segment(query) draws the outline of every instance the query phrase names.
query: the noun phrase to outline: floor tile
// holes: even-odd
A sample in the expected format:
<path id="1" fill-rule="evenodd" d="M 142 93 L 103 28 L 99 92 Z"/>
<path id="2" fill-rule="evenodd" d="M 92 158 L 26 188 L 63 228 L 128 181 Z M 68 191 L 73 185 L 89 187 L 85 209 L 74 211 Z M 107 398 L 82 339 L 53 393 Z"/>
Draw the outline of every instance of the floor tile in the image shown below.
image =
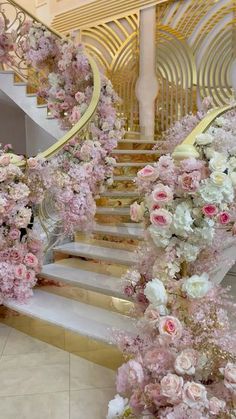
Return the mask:
<path id="1" fill-rule="evenodd" d="M 110 388 L 115 386 L 115 372 L 109 369 L 93 363 L 82 358 L 78 357 L 74 355 L 70 355 L 70 390 L 76 390 L 94 388 Z"/>
<path id="2" fill-rule="evenodd" d="M 60 352 L 49 352 L 33 354 L 13 355 L 2 356 L 0 363 L 0 381 L 2 384 L 0 387 L 0 396 L 32 394 L 62 391 L 69 391 L 69 354 L 62 351 Z"/>
<path id="3" fill-rule="evenodd" d="M 115 390 L 113 389 L 90 389 L 88 390 L 72 391 L 70 394 L 70 419 L 105 419 L 107 412 L 107 407 L 110 400 L 114 398 Z"/>
<path id="4" fill-rule="evenodd" d="M 0 324 L 0 355 L 2 355 L 4 349 L 7 342 L 8 337 L 11 331 L 11 328 L 2 324 Z"/>
<path id="5" fill-rule="evenodd" d="M 62 350 L 57 348 L 42 341 L 33 338 L 25 334 L 14 329 L 11 329 L 8 339 L 3 352 L 3 355 L 9 355 L 26 354 L 30 353 L 51 352 L 57 352 Z"/>
<path id="6" fill-rule="evenodd" d="M 1 414 L 1 418 L 8 419 L 69 419 L 69 392 L 61 392 L 57 393 L 22 396 L 2 397 L 0 398 Z"/>

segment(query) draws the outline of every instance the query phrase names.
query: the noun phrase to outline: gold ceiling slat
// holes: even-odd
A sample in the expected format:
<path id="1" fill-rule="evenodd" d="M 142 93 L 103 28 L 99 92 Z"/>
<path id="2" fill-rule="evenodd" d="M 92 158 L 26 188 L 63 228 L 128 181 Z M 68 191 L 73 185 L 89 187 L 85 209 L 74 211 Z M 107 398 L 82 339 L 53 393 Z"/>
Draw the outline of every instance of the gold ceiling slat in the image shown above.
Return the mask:
<path id="1" fill-rule="evenodd" d="M 131 14 L 140 9 L 152 6 L 153 5 L 165 3 L 170 0 L 127 0 L 124 4 L 124 0 L 97 0 L 97 1 L 80 7 L 58 15 L 55 17 L 52 23 L 53 27 L 63 32 L 69 31 L 77 27 L 81 28 L 90 25 L 98 24 L 107 21 L 111 19 L 111 10 L 113 15 L 113 19 L 124 16 L 128 13 Z"/>

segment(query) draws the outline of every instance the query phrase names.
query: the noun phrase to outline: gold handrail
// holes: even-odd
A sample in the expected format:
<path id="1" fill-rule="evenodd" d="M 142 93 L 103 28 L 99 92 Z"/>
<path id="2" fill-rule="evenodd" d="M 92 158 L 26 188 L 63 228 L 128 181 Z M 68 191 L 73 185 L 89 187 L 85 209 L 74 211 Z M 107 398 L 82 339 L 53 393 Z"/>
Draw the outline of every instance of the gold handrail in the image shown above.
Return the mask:
<path id="1" fill-rule="evenodd" d="M 199 123 L 180 145 L 176 146 L 172 154 L 172 157 L 177 160 L 180 160 L 191 157 L 199 157 L 199 153 L 194 145 L 196 140 L 196 136 L 206 131 L 214 121 L 214 120 L 222 115 L 236 106 L 235 104 L 231 105 L 228 105 L 224 107 L 220 108 L 216 108 L 208 112 L 207 114 Z"/>
<path id="2" fill-rule="evenodd" d="M 68 142 L 83 129 L 85 128 L 95 114 L 98 104 L 100 96 L 101 86 L 101 80 L 100 73 L 95 60 L 86 53 L 92 70 L 93 78 L 93 92 L 91 100 L 89 105 L 87 109 L 79 121 L 60 139 L 46 150 L 38 155 L 48 158 L 52 157 L 55 154 Z M 28 11 L 15 0 L 6 0 L 6 3 L 9 3 L 21 10 L 35 21 L 42 24 L 51 32 L 62 40 L 63 36 L 40 20 L 35 15 Z M 26 165 L 26 160 L 20 160 L 18 156 L 14 155 L 11 155 L 11 162 L 18 165 L 22 167 Z"/>

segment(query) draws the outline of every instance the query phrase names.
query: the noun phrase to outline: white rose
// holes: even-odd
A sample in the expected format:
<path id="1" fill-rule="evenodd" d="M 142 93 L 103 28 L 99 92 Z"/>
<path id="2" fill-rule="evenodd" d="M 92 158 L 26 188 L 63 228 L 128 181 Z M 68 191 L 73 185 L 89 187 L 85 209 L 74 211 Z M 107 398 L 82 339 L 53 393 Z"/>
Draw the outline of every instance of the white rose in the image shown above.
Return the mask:
<path id="1" fill-rule="evenodd" d="M 204 297 L 212 287 L 212 283 L 209 281 L 209 277 L 207 273 L 203 273 L 202 275 L 194 275 L 191 277 L 185 280 L 182 286 L 183 291 L 186 292 L 187 296 L 194 299 Z"/>
<path id="2" fill-rule="evenodd" d="M 144 293 L 148 300 L 155 306 L 160 306 L 164 305 L 165 306 L 168 300 L 168 296 L 165 288 L 163 284 L 163 282 L 156 278 L 149 282 L 148 282 L 144 290 Z"/>
<path id="3" fill-rule="evenodd" d="M 109 402 L 108 407 L 108 413 L 106 419 L 113 419 L 118 418 L 122 415 L 123 415 L 127 407 L 128 399 L 125 399 L 120 396 L 121 395 L 116 395 L 114 399 Z"/>
<path id="4" fill-rule="evenodd" d="M 190 349 L 183 350 L 176 358 L 174 367 L 176 372 L 181 375 L 192 375 L 195 373 L 195 369 L 197 362 L 195 351 Z"/>
<path id="5" fill-rule="evenodd" d="M 202 133 L 202 134 L 197 135 L 195 140 L 196 144 L 204 146 L 205 145 L 211 144 L 212 143 L 214 138 L 213 137 L 211 134 L 206 133 Z"/>
<path id="6" fill-rule="evenodd" d="M 221 188 L 214 184 L 211 180 L 212 179 L 206 179 L 206 180 L 202 182 L 200 187 L 198 191 L 204 203 L 217 204 L 221 203 L 223 199 L 223 196 Z"/>
<path id="7" fill-rule="evenodd" d="M 208 403 L 207 398 L 207 393 L 206 389 L 203 385 L 193 382 L 186 382 L 183 389 L 183 393 L 182 398 L 183 396 L 183 402 L 187 404 L 190 407 L 196 408 L 202 406 L 207 406 Z"/>
<path id="8" fill-rule="evenodd" d="M 181 236 L 186 237 L 187 234 L 193 231 L 192 229 L 192 225 L 194 220 L 192 219 L 189 205 L 184 202 L 178 205 L 177 206 L 175 212 L 173 216 L 173 221 L 171 226 L 171 230 L 172 230 L 174 234 Z"/>
<path id="9" fill-rule="evenodd" d="M 225 173 L 217 171 L 215 171 L 211 173 L 210 177 L 213 183 L 214 184 L 221 187 L 225 184 L 228 178 L 228 177 Z"/>
<path id="10" fill-rule="evenodd" d="M 209 166 L 210 170 L 215 171 L 219 171 L 224 172 L 227 168 L 227 157 L 223 154 L 218 152 L 214 152 L 214 153 L 211 159 L 210 158 Z"/>

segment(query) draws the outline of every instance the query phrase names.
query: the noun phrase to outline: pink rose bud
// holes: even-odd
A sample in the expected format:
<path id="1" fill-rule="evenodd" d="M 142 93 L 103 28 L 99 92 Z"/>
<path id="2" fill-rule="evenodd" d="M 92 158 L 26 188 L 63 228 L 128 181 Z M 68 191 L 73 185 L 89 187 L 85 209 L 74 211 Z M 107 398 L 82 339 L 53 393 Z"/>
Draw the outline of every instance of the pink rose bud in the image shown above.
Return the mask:
<path id="1" fill-rule="evenodd" d="M 217 214 L 217 208 L 216 206 L 212 204 L 207 204 L 209 205 L 205 205 L 202 209 L 203 214 L 209 217 L 211 217 Z"/>
<path id="2" fill-rule="evenodd" d="M 229 223 L 231 218 L 229 213 L 225 211 L 224 211 L 220 213 L 218 217 L 218 220 L 220 224 L 224 225 Z"/>

